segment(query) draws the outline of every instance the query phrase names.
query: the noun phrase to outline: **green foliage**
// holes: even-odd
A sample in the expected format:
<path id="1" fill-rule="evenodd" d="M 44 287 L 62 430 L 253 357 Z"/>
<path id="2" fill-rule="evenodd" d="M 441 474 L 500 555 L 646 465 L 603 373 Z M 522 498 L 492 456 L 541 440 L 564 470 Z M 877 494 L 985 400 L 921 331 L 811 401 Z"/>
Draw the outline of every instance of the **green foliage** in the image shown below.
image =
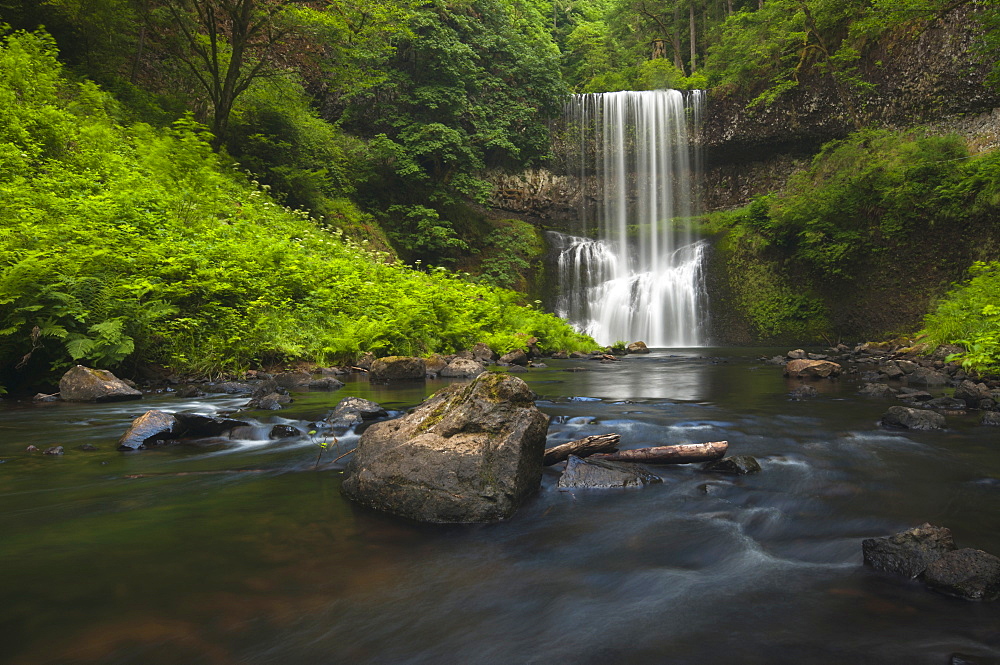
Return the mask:
<path id="1" fill-rule="evenodd" d="M 518 220 L 502 220 L 485 238 L 479 280 L 485 283 L 504 288 L 525 290 L 526 285 L 524 276 L 534 269 L 544 255 L 545 246 L 536 229 L 531 224 Z"/>
<path id="2" fill-rule="evenodd" d="M 951 290 L 925 319 L 922 334 L 927 335 L 927 341 L 934 346 L 941 344 L 958 344 L 965 348 L 965 352 L 953 355 L 949 360 L 959 360 L 966 369 L 982 373 L 1000 371 L 1000 262 L 977 262 L 969 270 L 970 279 Z"/>
<path id="3" fill-rule="evenodd" d="M 441 270 L 421 273 L 320 229 L 308 215 L 277 205 L 264 188 L 229 167 L 211 150 L 205 129 L 188 118 L 163 131 L 141 124 L 123 126 L 115 120 L 115 103 L 93 83 L 73 84 L 62 78 L 50 38 L 20 33 L 3 40 L 0 51 L 0 205 L 0 371 L 7 379 L 19 372 L 43 373 L 79 360 L 110 368 L 155 361 L 178 370 L 208 374 L 242 370 L 254 365 L 303 359 L 326 363 L 349 358 L 364 350 L 386 353 L 452 352 L 482 341 L 506 351 L 534 335 L 547 348 L 591 347 L 593 341 L 575 334 L 562 320 L 521 304 L 517 293 L 468 282 Z M 344 214 L 360 216 L 341 200 Z"/>

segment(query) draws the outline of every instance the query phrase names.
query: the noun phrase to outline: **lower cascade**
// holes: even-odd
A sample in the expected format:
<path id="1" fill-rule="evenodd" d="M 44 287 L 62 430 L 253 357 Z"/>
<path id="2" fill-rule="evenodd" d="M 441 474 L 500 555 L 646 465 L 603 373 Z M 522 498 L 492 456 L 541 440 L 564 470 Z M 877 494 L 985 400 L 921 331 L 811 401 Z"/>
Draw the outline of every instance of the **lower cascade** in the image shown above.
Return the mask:
<path id="1" fill-rule="evenodd" d="M 657 347 L 702 346 L 706 298 L 702 278 L 706 241 L 696 239 L 687 226 L 698 208 L 693 191 L 701 161 L 688 129 L 700 123 L 704 99 L 701 91 L 658 90 L 575 95 L 567 105 L 568 127 L 580 137 L 567 161 L 578 171 L 588 195 L 580 211 L 580 235 L 550 234 L 558 255 L 559 295 L 556 312 L 602 344 L 640 340 Z"/>

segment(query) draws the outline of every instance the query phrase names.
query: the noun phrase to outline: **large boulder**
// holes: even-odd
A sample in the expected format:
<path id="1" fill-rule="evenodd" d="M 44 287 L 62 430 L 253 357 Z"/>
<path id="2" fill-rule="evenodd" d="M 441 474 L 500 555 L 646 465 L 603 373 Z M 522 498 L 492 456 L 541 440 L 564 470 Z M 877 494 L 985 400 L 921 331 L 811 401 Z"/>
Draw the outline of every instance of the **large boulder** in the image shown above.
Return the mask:
<path id="1" fill-rule="evenodd" d="M 489 371 L 468 384 L 454 384 L 434 395 L 406 416 L 372 425 L 364 432 L 352 460 L 347 466 L 342 487 L 347 498 L 376 509 L 425 522 L 491 522 L 509 518 L 526 497 L 539 488 L 548 418 L 534 406 L 534 394 L 520 378 Z"/>
<path id="2" fill-rule="evenodd" d="M 940 592 L 970 600 L 992 601 L 1000 598 L 1000 558 L 980 550 L 966 548 L 948 552 L 928 565 L 923 573 L 922 579 L 927 586 Z"/>
<path id="3" fill-rule="evenodd" d="M 439 354 L 433 354 L 425 360 L 425 372 L 429 375 L 438 375 L 442 370 L 448 366 L 448 360 Z"/>
<path id="4" fill-rule="evenodd" d="M 627 349 L 628 354 L 646 354 L 650 353 L 650 349 L 647 346 L 645 342 L 641 341 L 636 341 L 628 344 Z"/>
<path id="5" fill-rule="evenodd" d="M 558 488 L 563 490 L 578 489 L 597 489 L 635 487 L 662 482 L 661 478 L 650 472 L 640 465 L 626 462 L 615 462 L 593 459 L 582 458 L 572 455 L 568 459 L 566 467 L 557 484 Z"/>
<path id="6" fill-rule="evenodd" d="M 423 379 L 426 373 L 426 363 L 423 358 L 399 356 L 391 356 L 377 359 L 372 363 L 369 374 L 371 380 L 380 381 Z"/>
<path id="7" fill-rule="evenodd" d="M 140 391 L 128 385 L 109 371 L 89 368 L 81 365 L 77 365 L 62 376 L 59 383 L 61 399 L 67 401 L 90 402 L 103 402 L 139 399 L 143 396 Z"/>
<path id="8" fill-rule="evenodd" d="M 932 563 L 940 558 L 946 553 L 955 549 L 953 538 L 949 529 L 925 523 L 917 527 L 885 537 L 870 538 L 862 541 L 864 563 L 878 570 L 913 578 L 919 575 Z"/>
<path id="9" fill-rule="evenodd" d="M 473 378 L 478 376 L 485 371 L 485 367 L 479 362 L 475 360 L 456 358 L 439 372 L 441 377 L 456 378 Z"/>
<path id="10" fill-rule="evenodd" d="M 839 376 L 842 369 L 840 365 L 829 361 L 820 360 L 796 359 L 791 361 L 785 366 L 784 373 L 785 376 L 795 378 L 806 378 L 813 379 L 833 377 Z"/>
<path id="11" fill-rule="evenodd" d="M 498 357 L 489 346 L 481 342 L 474 345 L 471 351 L 473 357 L 472 359 L 485 364 L 491 363 Z"/>
<path id="12" fill-rule="evenodd" d="M 893 406 L 881 417 L 881 423 L 886 426 L 914 430 L 933 430 L 945 428 L 945 418 L 942 414 L 924 409 L 917 409 L 900 406 Z"/>

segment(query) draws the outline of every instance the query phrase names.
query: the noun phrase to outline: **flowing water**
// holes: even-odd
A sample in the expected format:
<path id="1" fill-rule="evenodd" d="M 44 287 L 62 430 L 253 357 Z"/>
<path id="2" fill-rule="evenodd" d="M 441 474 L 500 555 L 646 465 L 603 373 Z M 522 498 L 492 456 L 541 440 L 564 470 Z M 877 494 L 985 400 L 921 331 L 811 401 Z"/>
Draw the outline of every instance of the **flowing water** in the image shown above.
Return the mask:
<path id="1" fill-rule="evenodd" d="M 704 247 L 690 231 L 687 219 L 697 212 L 694 186 L 700 171 L 700 160 L 692 135 L 700 123 L 704 101 L 702 91 L 659 90 L 575 95 L 566 107 L 567 124 L 580 137 L 569 157 L 596 203 L 581 207 L 579 236 L 551 235 L 558 254 L 558 275 L 561 297 L 554 308 L 601 344 L 641 340 L 652 346 L 673 347 L 703 345 L 705 298 L 701 270 Z"/>
<path id="2" fill-rule="evenodd" d="M 928 522 L 951 527 L 959 544 L 1000 553 L 1000 433 L 969 416 L 950 416 L 947 431 L 922 433 L 887 432 L 875 424 L 889 402 L 855 396 L 859 384 L 851 378 L 815 383 L 822 395 L 805 402 L 789 401 L 780 368 L 760 364 L 753 350 L 657 351 L 613 364 L 563 360 L 521 374 L 539 395 L 538 407 L 552 417 L 548 445 L 596 433 L 621 432 L 624 448 L 728 439 L 731 453 L 758 456 L 763 472 L 742 478 L 706 474 L 693 465 L 658 467 L 664 484 L 629 490 L 558 491 L 556 467 L 545 473 L 540 491 L 509 521 L 492 525 L 422 525 L 359 508 L 340 496 L 341 474 L 327 464 L 358 441 L 347 434 L 323 452 L 308 435 L 279 441 L 212 441 L 120 454 L 113 445 L 132 417 L 150 408 L 220 412 L 238 408 L 247 398 L 217 396 L 194 400 L 150 395 L 140 402 L 100 405 L 3 403 L 0 418 L 0 663 L 279 664 L 354 663 L 811 663 L 947 663 L 953 652 L 1000 658 L 1000 605 L 962 602 L 862 567 L 860 540 Z M 305 393 L 286 411 L 250 415 L 307 430 L 346 394 L 372 398 L 399 414 L 445 384 L 436 380 L 387 388 L 358 378 L 336 393 Z M 60 458 L 24 452 L 27 445 L 66 447 Z M 76 447 L 87 442 L 99 450 L 85 453 Z"/>

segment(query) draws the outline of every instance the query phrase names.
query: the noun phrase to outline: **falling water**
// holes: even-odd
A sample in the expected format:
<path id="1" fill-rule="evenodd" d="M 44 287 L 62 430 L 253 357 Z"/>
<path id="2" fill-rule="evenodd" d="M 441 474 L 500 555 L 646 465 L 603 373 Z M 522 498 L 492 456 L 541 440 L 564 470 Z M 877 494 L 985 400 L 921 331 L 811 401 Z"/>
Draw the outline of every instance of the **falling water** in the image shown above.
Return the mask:
<path id="1" fill-rule="evenodd" d="M 568 127 L 580 133 L 574 157 L 582 180 L 596 190 L 590 204 L 584 204 L 580 212 L 582 230 L 580 236 L 556 235 L 560 291 L 557 312 L 602 343 L 642 340 L 653 347 L 701 346 L 704 303 L 701 269 L 705 244 L 693 236 L 685 220 L 697 211 L 692 184 L 700 167 L 700 158 L 689 137 L 689 127 L 700 123 L 703 104 L 703 92 L 655 91 L 575 95 L 567 106 Z"/>

